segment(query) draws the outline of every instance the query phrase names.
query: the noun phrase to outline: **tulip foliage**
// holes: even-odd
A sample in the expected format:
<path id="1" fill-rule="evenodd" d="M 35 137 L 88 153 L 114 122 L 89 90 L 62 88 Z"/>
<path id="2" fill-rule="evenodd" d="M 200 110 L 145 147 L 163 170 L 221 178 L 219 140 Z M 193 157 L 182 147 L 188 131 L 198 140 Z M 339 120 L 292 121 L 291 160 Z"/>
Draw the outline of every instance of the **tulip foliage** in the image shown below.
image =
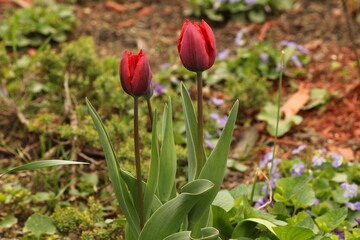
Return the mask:
<path id="1" fill-rule="evenodd" d="M 175 187 L 175 178 L 176 162 L 174 140 L 172 125 L 172 118 L 171 101 L 165 106 L 162 123 L 162 138 L 159 145 L 156 113 L 153 121 L 151 159 L 149 174 L 147 183 L 143 182 L 144 201 L 146 221 L 143 229 L 140 229 L 137 201 L 137 190 L 135 177 L 121 169 L 108 134 L 99 116 L 89 100 L 85 101 L 99 135 L 105 155 L 109 173 L 116 197 L 127 220 L 127 226 L 126 239 L 156 240 L 169 239 L 188 239 L 191 231 L 193 236 L 198 237 L 214 236 L 217 231 L 211 228 L 207 228 L 210 205 L 219 190 L 225 174 L 227 158 L 238 109 L 238 101 L 232 108 L 229 118 L 216 147 L 207 158 L 198 178 L 194 177 L 196 162 L 196 129 L 197 123 L 195 112 L 189 95 L 183 83 L 181 89 L 187 133 L 187 140 L 189 151 L 189 163 L 188 184 L 182 187 L 178 194 Z M 182 233 L 176 234 L 181 229 Z"/>
<path id="2" fill-rule="evenodd" d="M 151 70 L 145 54 L 140 50 L 139 54 L 134 54 L 125 52 L 120 64 L 120 74 L 121 84 L 125 92 L 134 98 L 134 134 L 135 156 L 137 172 L 136 177 L 122 170 L 107 132 L 98 114 L 88 99 L 86 99 L 86 104 L 98 133 L 104 152 L 110 177 L 116 197 L 127 220 L 125 234 L 127 240 L 151 240 L 210 239 L 219 239 L 219 231 L 211 227 L 211 205 L 219 190 L 225 174 L 227 159 L 239 104 L 235 103 L 217 144 L 208 157 L 203 149 L 202 84 L 201 72 L 209 68 L 213 65 L 215 57 L 215 40 L 212 30 L 205 22 L 193 24 L 187 20 L 183 27 L 178 44 L 179 55 L 185 67 L 192 71 L 197 72 L 198 90 L 198 113 L 196 117 L 194 106 L 185 85 L 181 82 L 181 94 L 186 130 L 186 135 L 188 150 L 188 183 L 178 191 L 175 184 L 177 164 L 172 119 L 172 106 L 170 98 L 163 111 L 161 137 L 159 142 L 157 126 L 158 122 L 157 111 L 153 116 L 150 103 L 152 92 Z M 141 180 L 141 168 L 139 156 L 139 147 L 138 100 L 143 96 L 146 100 L 149 107 L 150 118 L 152 122 L 152 131 L 151 160 L 149 173 L 146 183 Z"/>

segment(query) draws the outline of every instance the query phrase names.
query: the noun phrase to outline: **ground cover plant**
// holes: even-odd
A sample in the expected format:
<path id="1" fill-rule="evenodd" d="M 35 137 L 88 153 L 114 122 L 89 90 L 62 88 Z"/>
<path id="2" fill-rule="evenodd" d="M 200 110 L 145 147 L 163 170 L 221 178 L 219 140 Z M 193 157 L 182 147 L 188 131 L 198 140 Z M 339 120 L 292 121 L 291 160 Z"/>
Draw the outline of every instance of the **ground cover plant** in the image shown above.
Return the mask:
<path id="1" fill-rule="evenodd" d="M 209 19 L 216 21 L 222 21 L 226 18 L 247 18 L 254 22 L 261 22 L 265 21 L 267 14 L 282 10 L 291 8 L 294 2 L 293 0 L 283 0 L 285 1 L 272 0 L 209 0 L 203 1 L 197 0 L 189 1 L 190 8 L 185 12 L 188 14 L 193 14 L 199 17 L 202 14 L 206 15 Z"/>
<path id="2" fill-rule="evenodd" d="M 332 52 L 322 66 L 317 61 L 325 50 L 292 35 L 279 38 L 268 27 L 274 23 L 259 25 L 246 22 L 239 30 L 236 20 L 229 20 L 230 27 L 217 28 L 207 20 L 186 21 L 180 32 L 185 17 L 163 32 L 174 31 L 179 51 L 171 59 L 154 57 L 154 53 L 163 52 L 155 46 L 144 46 L 141 39 L 147 35 L 133 34 L 140 25 L 159 21 L 145 12 L 166 13 L 161 4 L 101 2 L 78 2 L 70 7 L 76 10 L 76 18 L 88 17 L 88 25 L 92 27 L 97 15 L 94 8 L 105 12 L 100 38 L 82 37 L 57 46 L 48 34 L 40 37 L 44 40 L 38 49 L 19 48 L 12 39 L 10 45 L 3 41 L 0 50 L 0 170 L 0 236 L 5 239 L 191 239 L 294 239 L 359 239 L 359 206 L 358 186 L 359 180 L 356 136 L 358 87 L 354 57 L 350 50 L 346 56 Z M 99 43 L 110 36 L 107 19 L 132 19 L 132 14 L 138 16 L 134 27 L 119 21 L 121 38 L 124 45 L 115 56 L 108 54 L 98 57 Z M 296 134 L 307 134 L 309 125 L 326 138 L 324 142 L 300 139 Z M 285 16 L 299 13 L 300 0 L 293 10 L 284 11 Z M 334 126 L 328 125 L 329 111 L 338 121 Z M 333 132 L 335 127 L 352 129 L 351 133 Z M 252 7 L 255 12 L 265 6 L 258 1 Z M 222 42 L 225 33 L 232 34 L 230 43 Z M 284 84 L 277 85 L 283 69 Z M 332 112 L 336 104 L 343 114 Z M 167 47 L 176 51 L 176 41 Z M 220 2 L 229 8 L 233 2 Z M 250 126 L 251 136 L 244 135 Z M 331 13 L 337 15 L 340 11 L 335 8 Z M 347 135 L 348 140 L 336 146 Z M 122 59 L 119 72 L 119 52 Z M 182 10 L 190 7 L 184 3 Z M 319 2 L 310 5 L 323 6 Z M 124 49 L 130 49 L 122 57 Z M 326 83 L 322 75 L 329 77 Z M 279 24 L 286 29 L 286 23 Z M 56 167 L 65 164 L 70 166 Z"/>

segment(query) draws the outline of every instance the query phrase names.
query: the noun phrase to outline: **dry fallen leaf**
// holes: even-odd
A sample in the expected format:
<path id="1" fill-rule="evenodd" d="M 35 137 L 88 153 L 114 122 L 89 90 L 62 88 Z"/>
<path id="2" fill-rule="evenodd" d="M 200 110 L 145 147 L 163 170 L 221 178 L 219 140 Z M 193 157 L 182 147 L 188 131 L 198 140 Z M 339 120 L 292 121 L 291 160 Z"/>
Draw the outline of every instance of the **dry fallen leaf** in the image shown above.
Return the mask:
<path id="1" fill-rule="evenodd" d="M 294 116 L 301 110 L 310 99 L 310 88 L 309 88 L 304 84 L 300 84 L 297 92 L 291 96 L 281 108 L 281 111 L 284 113 L 285 117 L 289 117 Z"/>
<path id="2" fill-rule="evenodd" d="M 155 8 L 155 6 L 148 6 L 150 7 L 146 7 L 139 11 L 137 14 L 139 17 L 143 17 L 147 16 L 152 13 Z"/>
<path id="3" fill-rule="evenodd" d="M 332 152 L 336 152 L 340 154 L 346 159 L 350 161 L 354 161 L 355 160 L 355 156 L 354 152 L 351 147 L 347 147 L 345 148 L 332 146 L 328 149 Z"/>
<path id="4" fill-rule="evenodd" d="M 126 12 L 126 8 L 121 4 L 114 2 L 110 1 L 106 1 L 108 2 L 105 2 L 105 7 L 111 9 L 112 9 L 120 13 Z"/>
<path id="5" fill-rule="evenodd" d="M 132 26 L 136 23 L 136 19 L 128 19 L 130 20 L 123 21 L 118 23 L 118 26 L 121 27 L 128 27 Z"/>

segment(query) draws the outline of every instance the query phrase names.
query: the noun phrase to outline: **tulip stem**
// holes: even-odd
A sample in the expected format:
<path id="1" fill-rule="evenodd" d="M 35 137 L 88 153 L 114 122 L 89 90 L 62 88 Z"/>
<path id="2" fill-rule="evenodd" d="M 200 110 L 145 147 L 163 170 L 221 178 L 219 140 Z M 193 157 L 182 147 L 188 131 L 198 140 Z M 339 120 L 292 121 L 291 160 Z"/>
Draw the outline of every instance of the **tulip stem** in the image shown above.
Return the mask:
<path id="1" fill-rule="evenodd" d="M 196 176 L 198 177 L 199 176 L 203 166 L 203 89 L 202 72 L 197 72 L 197 100 L 198 106 L 197 110 L 198 114 L 198 141 L 197 161 L 197 171 Z"/>
<path id="2" fill-rule="evenodd" d="M 147 103 L 148 111 L 150 122 L 150 129 L 152 128 L 153 122 L 153 113 L 150 99 L 146 99 Z"/>
<path id="3" fill-rule="evenodd" d="M 141 168 L 140 158 L 139 139 L 139 131 L 138 104 L 138 98 L 134 96 L 134 139 L 135 153 L 136 169 L 137 181 L 138 199 L 139 211 L 140 225 L 141 229 L 143 228 L 144 224 L 144 211 L 143 194 L 142 189 Z"/>

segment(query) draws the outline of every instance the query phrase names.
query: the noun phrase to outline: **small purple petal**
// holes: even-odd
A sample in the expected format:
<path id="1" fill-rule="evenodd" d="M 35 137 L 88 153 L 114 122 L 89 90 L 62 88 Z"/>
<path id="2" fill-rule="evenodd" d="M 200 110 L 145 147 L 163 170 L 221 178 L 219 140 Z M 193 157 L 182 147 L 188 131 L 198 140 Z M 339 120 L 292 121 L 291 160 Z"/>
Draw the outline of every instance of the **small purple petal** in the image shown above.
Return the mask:
<path id="1" fill-rule="evenodd" d="M 326 162 L 325 158 L 320 156 L 314 156 L 312 159 L 313 166 L 320 166 L 324 163 Z"/>
<path id="2" fill-rule="evenodd" d="M 207 131 L 205 131 L 205 136 L 208 138 L 213 138 L 213 136 Z"/>
<path id="3" fill-rule="evenodd" d="M 284 40 L 279 43 L 282 45 L 288 47 L 296 48 L 297 46 L 297 44 L 296 43 L 291 41 Z"/>
<path id="4" fill-rule="evenodd" d="M 160 69 L 164 69 L 169 67 L 172 65 L 169 63 L 165 63 L 160 65 Z"/>
<path id="5" fill-rule="evenodd" d="M 241 46 L 245 44 L 245 40 L 244 42 L 243 37 L 244 33 L 246 33 L 250 30 L 247 28 L 245 28 L 241 30 L 237 33 L 235 40 L 235 44 L 238 46 Z"/>
<path id="6" fill-rule="evenodd" d="M 292 176 L 301 176 L 304 171 L 304 167 L 305 167 L 304 163 L 300 163 L 293 165 L 291 169 L 291 172 Z"/>
<path id="7" fill-rule="evenodd" d="M 258 209 L 259 209 L 267 203 L 269 202 L 269 199 L 264 197 L 261 198 L 257 201 L 255 202 L 254 207 Z"/>
<path id="8" fill-rule="evenodd" d="M 354 218 L 354 220 L 358 223 L 356 224 L 360 225 L 360 218 Z"/>
<path id="9" fill-rule="evenodd" d="M 172 83 L 177 84 L 179 82 L 178 78 L 174 77 L 171 77 L 171 81 Z"/>
<path id="10" fill-rule="evenodd" d="M 306 149 L 306 145 L 301 145 L 292 151 L 292 155 L 296 155 L 299 154 L 302 150 Z"/>
<path id="11" fill-rule="evenodd" d="M 326 153 L 328 151 L 324 148 L 320 149 L 318 149 L 318 152 L 324 154 L 322 153 Z"/>
<path id="12" fill-rule="evenodd" d="M 215 147 L 211 142 L 210 140 L 205 140 L 204 142 L 209 148 L 214 149 Z"/>
<path id="13" fill-rule="evenodd" d="M 343 161 L 343 159 L 341 155 L 337 153 L 332 153 L 331 156 L 333 159 L 332 165 L 335 169 L 336 168 L 342 165 Z"/>
<path id="14" fill-rule="evenodd" d="M 267 53 L 260 51 L 260 57 L 263 63 L 267 64 L 269 60 L 269 55 Z"/>
<path id="15" fill-rule="evenodd" d="M 229 55 L 230 51 L 229 49 L 226 49 L 224 50 L 220 52 L 219 52 L 217 56 L 219 60 L 223 60 Z"/>
<path id="16" fill-rule="evenodd" d="M 344 191 L 345 189 L 344 196 L 345 197 L 353 198 L 357 196 L 358 192 L 358 188 L 356 184 L 349 184 L 345 182 L 343 183 L 341 183 L 340 186 Z"/>
<path id="17" fill-rule="evenodd" d="M 298 45 L 296 46 L 297 50 L 298 50 L 303 53 L 305 54 L 309 54 L 310 53 L 309 50 L 308 50 L 304 47 L 302 45 Z"/>
<path id="18" fill-rule="evenodd" d="M 292 62 L 299 68 L 302 67 L 302 64 L 296 55 L 292 55 L 291 58 Z"/>
<path id="19" fill-rule="evenodd" d="M 315 206 L 319 204 L 320 203 L 318 198 L 315 198 L 313 206 Z"/>
<path id="20" fill-rule="evenodd" d="M 342 233 L 339 229 L 340 228 L 336 228 L 332 231 L 339 236 L 339 239 L 345 239 L 345 235 L 343 231 Z"/>
<path id="21" fill-rule="evenodd" d="M 212 113 L 211 112 L 210 117 L 215 120 L 219 120 L 220 119 L 220 115 L 216 113 Z"/>
<path id="22" fill-rule="evenodd" d="M 350 202 L 346 203 L 345 206 L 354 211 L 360 211 L 360 201 L 359 203 L 358 201 L 354 203 Z"/>
<path id="23" fill-rule="evenodd" d="M 228 117 L 226 114 L 222 119 L 218 120 L 218 122 L 219 126 L 224 127 L 225 126 L 228 119 Z"/>
<path id="24" fill-rule="evenodd" d="M 215 98 L 211 98 L 211 101 L 216 105 L 221 105 L 225 103 L 226 102 L 222 99 L 217 98 L 213 97 Z"/>
<path id="25" fill-rule="evenodd" d="M 251 6 L 255 4 L 256 2 L 256 0 L 245 0 L 245 3 L 249 6 Z"/>

